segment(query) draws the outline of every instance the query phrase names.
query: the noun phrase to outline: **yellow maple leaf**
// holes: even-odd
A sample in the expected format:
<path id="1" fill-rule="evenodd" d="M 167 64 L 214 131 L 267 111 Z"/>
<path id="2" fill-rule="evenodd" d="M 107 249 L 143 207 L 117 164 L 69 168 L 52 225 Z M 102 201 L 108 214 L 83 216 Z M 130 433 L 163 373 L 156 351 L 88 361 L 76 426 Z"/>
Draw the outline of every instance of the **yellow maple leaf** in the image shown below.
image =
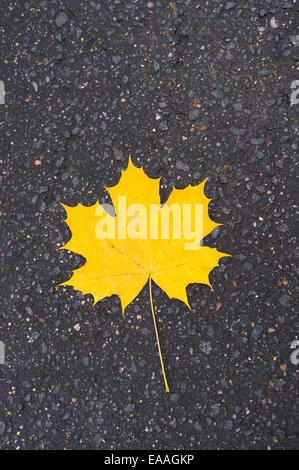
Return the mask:
<path id="1" fill-rule="evenodd" d="M 67 213 L 66 221 L 72 233 L 72 239 L 62 248 L 80 254 L 86 259 L 86 263 L 74 272 L 71 278 L 60 285 L 71 286 L 85 294 L 92 294 L 95 303 L 104 298 L 115 294 L 120 297 L 123 313 L 149 280 L 151 307 L 166 391 L 169 391 L 165 373 L 154 312 L 151 285 L 152 280 L 165 291 L 170 298 L 176 298 L 186 303 L 189 308 L 186 287 L 191 283 L 201 283 L 210 285 L 209 276 L 212 269 L 217 266 L 220 258 L 228 255 L 206 246 L 201 246 L 201 241 L 219 224 L 212 221 L 208 214 L 208 205 L 210 201 L 204 194 L 204 187 L 206 180 L 197 186 L 190 186 L 181 190 L 174 188 L 166 204 L 161 207 L 159 192 L 160 179 L 150 179 L 142 169 L 134 166 L 130 157 L 127 169 L 123 172 L 119 182 L 116 186 L 106 188 L 112 200 L 115 216 L 110 215 L 98 202 L 91 206 L 78 205 L 73 207 L 63 205 Z M 196 237 L 196 223 L 200 221 L 200 238 Z M 191 210 L 195 204 L 201 210 L 197 213 Z M 194 240 L 190 240 L 192 234 Z"/>

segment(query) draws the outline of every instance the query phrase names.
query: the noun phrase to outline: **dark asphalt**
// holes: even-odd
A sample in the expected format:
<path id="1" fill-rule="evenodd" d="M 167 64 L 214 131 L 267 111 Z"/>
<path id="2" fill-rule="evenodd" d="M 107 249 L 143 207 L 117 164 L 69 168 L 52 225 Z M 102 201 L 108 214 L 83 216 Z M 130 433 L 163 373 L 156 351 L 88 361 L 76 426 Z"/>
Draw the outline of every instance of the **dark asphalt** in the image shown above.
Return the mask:
<path id="1" fill-rule="evenodd" d="M 297 339 L 295 294 L 296 290 L 295 222 L 296 200 L 295 163 L 298 152 L 298 104 L 290 105 L 291 83 L 299 78 L 298 22 L 299 6 L 291 1 L 190 1 L 76 0 L 0 1 L 1 77 L 6 91 L 5 105 L 0 105 L 1 153 L 1 287 L 0 340 L 6 345 L 6 363 L 0 366 L 0 449 L 293 449 L 299 446 L 295 407 L 298 366 L 291 362 L 291 342 Z M 119 299 L 115 295 L 92 306 L 92 298 L 70 288 L 55 288 L 85 262 L 82 257 L 59 249 L 71 236 L 58 200 L 68 205 L 91 204 L 108 197 L 103 187 L 116 184 L 131 152 L 135 165 L 142 166 L 150 177 L 162 176 L 161 196 L 165 201 L 173 186 L 181 188 L 199 183 L 208 176 L 207 195 L 215 199 L 210 206 L 210 217 L 224 225 L 207 237 L 204 243 L 234 256 L 223 259 L 211 275 L 214 291 L 203 285 L 189 285 L 188 292 L 192 313 L 179 300 L 171 300 L 155 285 L 153 295 L 158 311 L 158 324 L 171 394 L 165 394 L 151 316 L 148 285 L 128 308 L 123 319 Z"/>

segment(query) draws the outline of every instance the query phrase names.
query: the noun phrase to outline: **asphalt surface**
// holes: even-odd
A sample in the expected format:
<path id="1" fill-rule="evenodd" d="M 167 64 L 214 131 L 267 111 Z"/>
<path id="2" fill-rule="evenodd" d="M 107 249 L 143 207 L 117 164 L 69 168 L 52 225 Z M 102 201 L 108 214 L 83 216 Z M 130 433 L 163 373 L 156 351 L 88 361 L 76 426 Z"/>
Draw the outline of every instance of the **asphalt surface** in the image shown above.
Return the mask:
<path id="1" fill-rule="evenodd" d="M 121 1 L 2 1 L 0 6 L 1 76 L 6 92 L 5 105 L 0 105 L 1 143 L 1 290 L 0 339 L 6 345 L 5 364 L 0 366 L 0 448 L 5 449 L 292 449 L 298 446 L 296 423 L 296 383 L 298 368 L 291 360 L 291 343 L 299 337 L 296 329 L 295 162 L 298 151 L 298 105 L 290 105 L 291 83 L 298 78 L 298 5 L 291 1 Z M 161 197 L 165 202 L 172 188 L 198 184 L 208 176 L 207 195 L 215 199 L 210 206 L 210 218 L 225 224 L 205 239 L 205 244 L 230 254 L 211 275 L 214 290 L 199 284 L 187 287 L 192 313 L 179 300 L 169 299 L 156 285 L 153 291 L 163 352 L 171 394 L 165 394 L 152 322 L 147 284 L 122 317 L 119 297 L 113 296 L 93 305 L 92 297 L 69 288 L 55 288 L 85 262 L 81 256 L 58 249 L 72 236 L 64 221 L 65 213 L 58 201 L 71 205 L 108 200 L 104 187 L 116 184 L 131 152 L 133 163 L 144 168 L 149 177 L 162 176 Z"/>

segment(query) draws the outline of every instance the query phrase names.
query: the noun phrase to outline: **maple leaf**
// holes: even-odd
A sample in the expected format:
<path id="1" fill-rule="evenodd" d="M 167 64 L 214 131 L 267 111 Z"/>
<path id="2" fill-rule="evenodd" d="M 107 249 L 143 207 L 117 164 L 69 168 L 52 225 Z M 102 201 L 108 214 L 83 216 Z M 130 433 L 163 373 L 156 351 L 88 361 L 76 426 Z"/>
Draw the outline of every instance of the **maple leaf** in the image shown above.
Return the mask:
<path id="1" fill-rule="evenodd" d="M 98 202 L 91 206 L 78 205 L 73 207 L 63 205 L 67 213 L 66 221 L 72 233 L 72 239 L 62 248 L 80 254 L 86 259 L 86 263 L 74 272 L 71 278 L 59 285 L 71 286 L 85 294 L 93 294 L 94 304 L 106 297 L 115 294 L 120 297 L 123 313 L 149 280 L 150 298 L 153 319 L 166 391 L 169 391 L 161 351 L 154 311 L 152 295 L 152 280 L 165 291 L 170 298 L 176 298 L 182 301 L 190 308 L 185 287 L 192 283 L 202 283 L 210 286 L 209 274 L 218 264 L 220 258 L 228 255 L 207 246 L 201 246 L 201 240 L 220 224 L 212 221 L 208 214 L 208 205 L 210 201 L 204 194 L 205 181 L 196 186 L 190 186 L 181 190 L 174 188 L 167 202 L 162 207 L 159 194 L 160 179 L 150 179 L 142 169 L 134 166 L 130 157 L 127 169 L 123 173 L 117 185 L 107 188 L 113 204 L 115 216 L 109 215 Z M 201 207 L 201 238 L 195 239 L 190 250 L 190 236 L 183 231 L 178 238 L 175 232 L 183 220 L 184 208 L 195 206 Z M 169 222 L 175 211 L 170 211 L 169 207 L 176 208 L 179 217 L 163 238 L 161 225 L 163 220 Z M 99 238 L 99 225 L 112 228 L 119 227 L 116 235 L 111 238 Z M 152 207 L 156 208 L 156 221 L 160 223 L 159 228 L 151 223 Z M 198 215 L 189 213 L 190 227 L 197 222 Z M 125 226 L 120 227 L 120 222 L 126 212 Z M 138 218 L 141 213 L 146 215 L 143 219 Z M 145 222 L 141 231 L 141 221 Z M 130 229 L 131 237 L 126 236 Z M 133 212 L 128 209 L 134 207 Z M 123 204 L 125 198 L 125 210 Z"/>

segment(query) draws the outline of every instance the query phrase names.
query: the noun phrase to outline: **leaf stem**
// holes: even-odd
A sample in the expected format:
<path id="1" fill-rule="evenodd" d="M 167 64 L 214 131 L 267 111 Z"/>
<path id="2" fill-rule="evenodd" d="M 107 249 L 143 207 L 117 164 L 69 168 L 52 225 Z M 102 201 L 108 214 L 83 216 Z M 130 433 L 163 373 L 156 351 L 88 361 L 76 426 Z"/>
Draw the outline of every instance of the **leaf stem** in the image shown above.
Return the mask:
<path id="1" fill-rule="evenodd" d="M 155 315 L 154 310 L 153 302 L 152 293 L 151 276 L 149 276 L 149 285 L 150 299 L 152 314 L 153 320 L 156 336 L 159 353 L 162 371 L 165 385 L 165 388 L 166 392 L 169 392 L 169 387 L 167 382 L 165 370 L 163 360 L 162 355 L 159 338 L 158 331 L 156 323 Z"/>

